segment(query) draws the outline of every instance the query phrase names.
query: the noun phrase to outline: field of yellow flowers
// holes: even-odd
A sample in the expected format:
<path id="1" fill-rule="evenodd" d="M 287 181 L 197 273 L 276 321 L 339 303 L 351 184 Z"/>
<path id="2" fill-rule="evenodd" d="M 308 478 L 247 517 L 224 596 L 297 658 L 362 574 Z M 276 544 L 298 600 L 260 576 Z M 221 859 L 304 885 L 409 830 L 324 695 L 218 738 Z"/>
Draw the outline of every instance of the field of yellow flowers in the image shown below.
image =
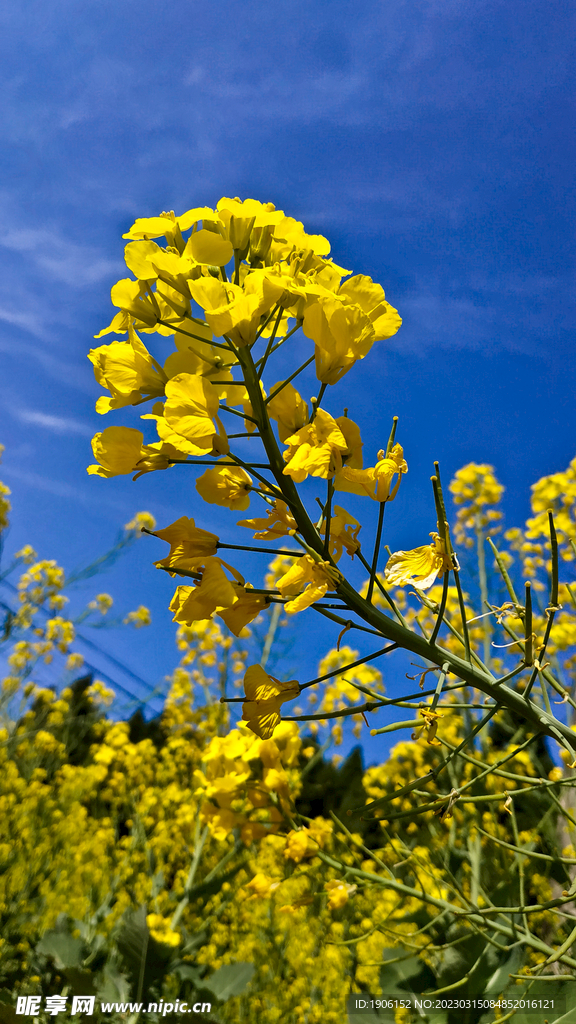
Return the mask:
<path id="1" fill-rule="evenodd" d="M 445 991 L 473 1000 L 528 992 L 535 999 L 551 992 L 539 974 L 556 975 L 560 994 L 572 988 L 570 904 L 555 907 L 555 898 L 572 886 L 574 856 L 567 770 L 554 763 L 542 737 L 527 736 L 508 712 L 498 711 L 481 743 L 448 763 L 452 802 L 437 798 L 445 789 L 433 775 L 446 754 L 460 745 L 470 711 L 456 696 L 432 730 L 425 717 L 413 737 L 397 743 L 384 763 L 364 769 L 357 752 L 338 766 L 324 756 L 323 735 L 337 744 L 343 720 L 309 723 L 281 722 L 269 738 L 258 737 L 245 721 L 230 727 L 229 705 L 216 699 L 223 671 L 236 680 L 246 671 L 246 654 L 226 629 L 212 621 L 177 628 L 181 655 L 161 717 L 148 723 L 138 714 L 119 722 L 107 711 L 114 693 L 80 672 L 81 657 L 74 653 L 74 623 L 64 617 L 66 579 L 62 569 L 25 548 L 17 555 L 19 604 L 15 615 L 5 625 L 10 673 L 4 678 L 0 784 L 0 1011 L 3 1021 L 17 1020 L 18 998 L 38 997 L 40 1019 L 47 1019 L 46 1000 L 58 994 L 69 1009 L 75 995 L 94 996 L 97 1019 L 138 1019 L 138 1004 L 160 1007 L 150 1017 L 177 1019 L 180 1005 L 211 1007 L 198 1014 L 205 1020 L 326 1024 L 381 1018 L 354 1014 L 350 1000 L 361 994 L 403 1000 L 409 993 Z M 462 510 L 457 522 L 464 551 L 471 528 L 496 529 L 501 490 L 489 467 L 470 466 L 458 473 L 451 487 Z M 534 516 L 524 531 L 510 531 L 512 549 L 539 568 L 538 503 L 550 499 L 551 479 L 534 489 Z M 57 691 L 34 682 L 48 658 L 59 658 L 76 680 Z M 351 683 L 334 674 L 318 715 L 349 707 Z M 329 653 L 318 670 L 321 676 L 355 662 L 356 651 L 344 646 Z M 553 636 L 558 658 L 573 644 L 573 621 L 562 613 Z M 439 1021 L 495 1019 L 483 1010 L 445 1010 Z M 527 906 L 528 912 L 492 915 L 490 930 L 475 920 L 493 906 Z M 361 664 L 354 681 L 382 687 L 377 669 Z M 411 1021 L 411 1011 L 397 1004 L 388 1019 Z M 92 612 L 104 614 L 110 599 L 98 594 Z M 8 512 L 7 488 L 2 489 L 3 526 Z M 406 616 L 431 615 L 426 605 L 418 612 L 405 607 Z M 144 514 L 135 526 L 154 526 Z"/>

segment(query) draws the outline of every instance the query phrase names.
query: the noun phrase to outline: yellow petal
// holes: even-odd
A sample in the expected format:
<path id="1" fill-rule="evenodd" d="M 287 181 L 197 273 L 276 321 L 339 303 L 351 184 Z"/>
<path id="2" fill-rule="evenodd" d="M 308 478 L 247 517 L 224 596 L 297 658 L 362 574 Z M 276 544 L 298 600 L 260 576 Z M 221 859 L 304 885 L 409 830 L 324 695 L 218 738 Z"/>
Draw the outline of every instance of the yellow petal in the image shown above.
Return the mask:
<path id="1" fill-rule="evenodd" d="M 143 436 L 142 432 L 132 428 L 117 426 L 111 426 L 96 434 L 92 440 L 93 454 L 100 464 L 88 467 L 88 474 L 109 477 L 130 473 L 135 469 L 142 452 Z"/>
<path id="2" fill-rule="evenodd" d="M 164 417 L 169 426 L 176 432 L 204 449 L 212 448 L 212 441 L 216 431 L 213 419 L 217 413 L 219 401 L 215 390 L 205 379 L 197 375 L 182 373 L 168 381 L 166 385 L 166 402 L 164 408 Z"/>
<path id="3" fill-rule="evenodd" d="M 148 239 L 165 236 L 167 231 L 172 232 L 176 229 L 176 224 L 171 218 L 162 216 L 157 217 L 143 218 L 138 218 L 127 233 L 122 236 L 123 238 L 134 239 Z"/>
<path id="4" fill-rule="evenodd" d="M 218 214 L 210 208 L 205 207 L 203 208 L 194 208 L 179 216 L 177 219 L 180 230 L 184 232 L 188 230 L 196 223 L 207 220 L 210 221 L 218 221 Z"/>
<path id="5" fill-rule="evenodd" d="M 156 279 L 158 275 L 152 263 L 148 260 L 148 256 L 152 256 L 163 251 L 160 248 L 155 242 L 146 240 L 129 242 L 124 251 L 125 260 L 126 264 L 138 280 L 151 280 Z"/>
<path id="6" fill-rule="evenodd" d="M 233 255 L 233 248 L 231 242 L 215 232 L 204 228 L 192 234 L 189 240 L 190 250 L 195 260 L 199 263 L 217 266 L 224 266 L 230 261 Z"/>

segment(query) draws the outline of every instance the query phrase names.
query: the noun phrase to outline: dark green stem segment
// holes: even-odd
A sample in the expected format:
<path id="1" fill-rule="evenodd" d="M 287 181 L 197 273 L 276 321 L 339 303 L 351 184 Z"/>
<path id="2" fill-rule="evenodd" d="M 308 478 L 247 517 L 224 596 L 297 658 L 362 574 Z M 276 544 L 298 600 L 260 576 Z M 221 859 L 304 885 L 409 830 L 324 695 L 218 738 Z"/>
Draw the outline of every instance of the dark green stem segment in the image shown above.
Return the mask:
<path id="1" fill-rule="evenodd" d="M 475 521 L 475 528 L 477 544 L 477 555 L 479 579 L 480 591 L 480 602 L 482 608 L 488 605 L 488 582 L 486 569 L 485 546 L 485 535 L 482 523 L 481 516 L 477 515 Z M 488 615 L 483 622 L 483 660 L 486 667 L 490 668 L 491 654 L 492 623 Z"/>
<path id="2" fill-rule="evenodd" d="M 386 456 L 388 457 L 394 445 L 395 437 L 398 421 L 398 416 L 394 416 L 390 435 L 387 443 L 386 452 Z"/>
<path id="3" fill-rule="evenodd" d="M 302 323 L 303 322 L 299 320 L 291 330 L 282 338 L 276 343 L 268 354 L 271 355 L 275 351 L 291 337 L 296 331 L 300 329 Z M 256 361 L 255 365 L 257 369 L 260 367 L 264 359 L 264 355 L 258 360 Z"/>
<path id="4" fill-rule="evenodd" d="M 379 513 L 377 530 L 375 542 L 370 576 L 367 593 L 367 601 L 371 603 L 377 572 L 377 567 L 382 535 L 384 516 L 386 503 L 384 501 L 379 504 Z"/>
<path id="5" fill-rule="evenodd" d="M 535 682 L 539 670 L 538 665 L 544 664 L 544 656 L 550 637 L 555 615 L 559 608 L 558 601 L 559 581 L 558 558 L 558 545 L 552 510 L 548 510 L 551 549 L 551 582 L 550 603 L 546 611 L 548 617 L 542 644 L 537 653 L 537 663 L 525 691 L 525 695 L 529 695 Z"/>
<path id="6" fill-rule="evenodd" d="M 231 352 L 230 345 L 217 342 L 213 339 L 208 343 L 206 338 L 187 331 L 180 326 L 181 320 L 175 322 L 171 322 L 160 318 L 157 322 L 163 326 L 168 326 L 179 333 L 205 344 L 209 344 L 214 347 L 226 350 L 226 351 Z"/>
<path id="7" fill-rule="evenodd" d="M 443 585 L 442 597 L 435 625 L 430 638 L 430 644 L 435 644 L 445 613 L 447 600 L 449 579 L 449 573 L 445 571 Z"/>
<path id="8" fill-rule="evenodd" d="M 303 364 L 281 384 L 269 395 L 264 404 L 266 405 L 274 398 L 301 372 L 316 358 L 312 356 Z"/>
<path id="9" fill-rule="evenodd" d="M 262 358 L 258 372 L 258 377 L 261 378 L 269 356 L 274 346 L 276 335 L 281 319 L 283 313 L 283 309 L 281 306 L 278 311 L 277 318 L 274 324 L 263 358 Z M 271 315 L 267 320 L 262 329 L 263 330 L 274 314 L 274 310 Z M 261 335 L 257 335 L 258 338 Z"/>
<path id="10" fill-rule="evenodd" d="M 509 596 L 517 611 L 523 613 L 523 609 L 519 601 L 504 562 L 502 556 L 498 551 L 490 537 L 487 538 L 495 558 L 500 573 L 508 591 Z"/>
<path id="11" fill-rule="evenodd" d="M 532 666 L 534 661 L 533 654 L 533 632 L 532 609 L 531 584 L 526 581 L 525 590 L 525 636 L 524 659 L 526 666 Z"/>
<path id="12" fill-rule="evenodd" d="M 551 551 L 551 589 L 550 604 L 554 611 L 558 603 L 559 576 L 558 567 L 558 545 L 553 516 L 553 512 L 550 508 L 548 511 Z"/>
<path id="13" fill-rule="evenodd" d="M 270 555 L 283 555 L 297 558 L 301 556 L 301 552 L 296 550 L 284 549 L 265 548 L 261 547 L 244 545 L 227 544 L 219 541 L 217 545 L 217 549 L 224 549 L 248 551 L 252 552 L 263 553 Z"/>
<path id="14" fill-rule="evenodd" d="M 333 480 L 329 479 L 327 482 L 327 499 L 324 511 L 324 527 L 325 531 L 324 544 L 324 559 L 327 559 L 329 554 L 331 518 L 332 514 L 332 500 L 334 489 Z"/>
<path id="15" fill-rule="evenodd" d="M 440 476 L 439 463 L 435 462 L 435 475 L 432 479 L 434 494 L 438 517 L 438 525 L 440 536 L 444 542 L 446 553 L 451 556 L 453 574 L 457 592 L 462 623 L 462 632 L 464 640 L 465 654 L 467 660 L 471 662 L 471 652 L 470 641 L 466 617 L 466 611 L 459 573 L 458 561 L 452 546 L 448 522 L 446 513 Z"/>
<path id="16" fill-rule="evenodd" d="M 314 421 L 317 411 L 321 404 L 327 385 L 328 384 L 322 383 L 318 396 L 311 399 L 312 408 L 310 418 L 310 422 Z"/>

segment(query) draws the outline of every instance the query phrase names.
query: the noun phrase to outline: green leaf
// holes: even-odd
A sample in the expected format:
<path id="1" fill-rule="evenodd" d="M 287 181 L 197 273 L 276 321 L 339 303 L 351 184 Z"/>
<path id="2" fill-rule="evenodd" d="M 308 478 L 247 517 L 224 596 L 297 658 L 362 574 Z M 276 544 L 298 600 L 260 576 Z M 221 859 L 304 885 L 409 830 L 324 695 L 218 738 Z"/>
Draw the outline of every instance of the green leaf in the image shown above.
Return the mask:
<path id="1" fill-rule="evenodd" d="M 243 865 L 241 861 L 224 874 L 217 876 L 209 882 L 201 882 L 191 887 L 187 894 L 189 902 L 196 900 L 201 897 L 207 898 L 220 892 L 224 883 L 230 882 L 235 876 Z"/>
<path id="2" fill-rule="evenodd" d="M 576 1006 L 568 1011 L 560 1017 L 550 1020 L 549 1024 L 576 1024 Z"/>
<path id="3" fill-rule="evenodd" d="M 171 971 L 183 980 L 188 980 L 192 982 L 196 988 L 203 987 L 204 984 L 201 971 L 197 967 L 184 963 L 183 963 L 178 965 Z"/>
<path id="4" fill-rule="evenodd" d="M 124 913 L 116 937 L 116 942 L 122 965 L 125 969 L 130 981 L 133 1000 L 146 1002 L 150 989 L 160 982 L 168 971 L 168 964 L 174 957 L 175 950 L 159 943 L 150 935 L 146 921 L 147 909 L 143 904 L 137 911 L 129 910 Z"/>
<path id="5" fill-rule="evenodd" d="M 493 978 L 495 973 L 498 971 L 502 955 L 495 947 L 487 943 L 482 953 L 478 958 L 469 973 L 469 979 L 466 985 L 465 991 L 471 998 L 485 995 L 487 983 Z M 507 964 L 510 958 L 507 958 Z"/>
<path id="6" fill-rule="evenodd" d="M 130 998 L 130 986 L 128 978 L 121 974 L 112 967 L 106 966 L 104 970 L 97 989 L 97 995 L 100 1001 L 117 1002 L 127 1002 Z"/>
<path id="7" fill-rule="evenodd" d="M 397 960 L 396 964 L 392 963 L 382 966 L 380 973 L 380 985 L 384 995 L 403 997 L 407 992 L 418 993 L 430 988 L 436 987 L 436 978 L 430 969 L 421 959 L 406 952 L 406 958 L 401 960 L 396 959 L 402 956 L 404 951 L 401 947 L 382 950 L 382 960 Z"/>
<path id="8" fill-rule="evenodd" d="M 386 1019 L 389 1021 L 393 1020 L 393 1011 L 385 1011 L 386 1018 L 378 1012 L 376 1008 L 366 1007 L 362 1007 L 356 1008 L 357 1002 L 363 1000 L 370 1001 L 373 997 L 367 993 L 360 992 L 350 994 L 347 1003 L 347 1014 L 349 1024 L 379 1024 Z"/>
<path id="9" fill-rule="evenodd" d="M 48 930 L 36 946 L 36 952 L 52 958 L 59 969 L 79 967 L 83 959 L 83 944 L 82 940 L 62 931 Z"/>
<path id="10" fill-rule="evenodd" d="M 492 976 L 487 980 L 483 994 L 488 998 L 496 997 L 510 985 L 510 980 L 509 975 L 517 972 L 523 958 L 523 954 L 519 947 L 515 947 L 505 961 L 497 968 Z"/>
<path id="11" fill-rule="evenodd" d="M 514 1015 L 512 1019 L 513 1024 L 535 1024 L 546 1019 L 551 1024 L 576 1024 L 576 982 L 542 982 L 535 979 L 533 983 L 524 986 L 511 984 L 504 996 L 508 1000 L 537 999 L 549 1000 L 554 998 L 557 1007 L 539 1010 L 529 1009 L 519 1009 Z M 558 1000 L 562 1000 L 562 1006 L 558 1005 Z"/>
<path id="12" fill-rule="evenodd" d="M 243 993 L 250 981 L 255 971 L 254 965 L 250 963 L 233 963 L 222 967 L 207 979 L 202 979 L 202 987 L 208 989 L 218 999 L 223 1001 Z"/>
<path id="13" fill-rule="evenodd" d="M 64 968 L 63 971 L 72 993 L 76 995 L 96 995 L 95 977 L 91 971 L 72 967 L 70 968 Z"/>
<path id="14" fill-rule="evenodd" d="M 0 1002 L 0 1024 L 18 1024 L 20 1017 L 17 1015 L 14 1007 L 3 1002 Z"/>

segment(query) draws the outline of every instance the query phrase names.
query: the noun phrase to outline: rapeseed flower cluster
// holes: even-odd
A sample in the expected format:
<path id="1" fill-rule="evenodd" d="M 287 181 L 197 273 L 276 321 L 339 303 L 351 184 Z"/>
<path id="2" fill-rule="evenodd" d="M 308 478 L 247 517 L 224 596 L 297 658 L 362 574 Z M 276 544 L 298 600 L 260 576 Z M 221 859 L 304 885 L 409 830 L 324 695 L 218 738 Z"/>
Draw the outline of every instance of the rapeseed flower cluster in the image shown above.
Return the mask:
<path id="1" fill-rule="evenodd" d="M 136 220 L 126 234 L 125 261 L 131 275 L 113 286 L 110 298 L 119 311 L 98 336 L 119 335 L 89 351 L 96 379 L 107 392 L 95 405 L 100 414 L 149 402 L 153 405 L 141 418 L 154 424 L 158 440 L 145 440 L 144 431 L 131 427 L 108 426 L 92 440 L 96 462 L 87 470 L 94 476 L 138 475 L 197 460 L 205 468 L 195 483 L 202 501 L 244 513 L 257 495 L 266 514 L 239 521 L 239 525 L 254 529 L 254 540 L 271 540 L 302 533 L 291 488 L 311 477 L 327 483 L 328 500 L 310 546 L 277 578 L 274 590 L 254 588 L 218 551 L 227 545 L 185 516 L 158 532 L 143 527 L 171 544 L 170 554 L 156 563 L 158 567 L 195 581 L 178 587 L 170 606 L 176 622 L 187 627 L 219 617 L 239 637 L 269 604 L 273 593 L 289 616 L 315 606 L 344 580 L 334 566 L 345 553 L 353 559 L 361 552 L 360 521 L 341 505 L 332 503 L 333 490 L 368 497 L 382 505 L 394 499 L 407 466 L 401 446 L 393 443 L 378 451 L 374 466 L 364 467 L 360 427 L 347 415 L 334 416 L 320 404 L 326 388 L 336 385 L 377 343 L 395 335 L 402 320 L 386 299 L 382 287 L 363 274 L 353 275 L 330 258 L 330 244 L 323 236 L 307 234 L 303 225 L 268 203 L 224 197 L 214 209 L 203 207 Z M 303 368 L 266 388 L 261 378 L 269 357 L 300 328 L 313 350 Z M 269 463 L 251 465 L 236 454 L 236 436 L 261 440 Z M 291 381 L 313 361 L 321 391 L 307 402 Z M 151 350 L 144 334 L 173 339 L 174 351 L 160 359 Z M 248 721 L 263 733 L 265 716 L 251 715 Z M 298 695 L 298 687 L 277 682 L 283 694 Z M 247 434 L 230 432 L 243 419 Z M 255 361 L 255 345 L 263 346 L 263 355 Z M 276 482 L 256 471 L 269 469 Z M 142 617 L 135 613 L 128 620 L 138 625 Z"/>
<path id="2" fill-rule="evenodd" d="M 503 515 L 501 510 L 497 507 L 500 503 L 504 492 L 504 487 L 496 478 L 493 465 L 471 463 L 457 471 L 449 487 L 457 510 L 454 534 L 456 542 L 463 547 L 473 547 L 475 542 L 471 534 L 481 531 L 488 536 L 494 536 L 500 531 Z"/>

